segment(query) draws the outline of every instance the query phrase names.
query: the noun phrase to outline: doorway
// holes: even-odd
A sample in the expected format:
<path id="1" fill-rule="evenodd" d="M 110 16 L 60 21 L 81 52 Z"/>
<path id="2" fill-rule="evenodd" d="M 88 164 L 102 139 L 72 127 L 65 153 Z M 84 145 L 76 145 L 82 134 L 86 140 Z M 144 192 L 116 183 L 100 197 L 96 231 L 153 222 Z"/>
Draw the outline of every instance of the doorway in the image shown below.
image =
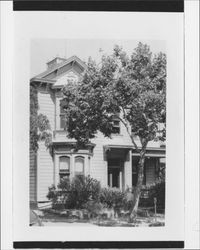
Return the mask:
<path id="1" fill-rule="evenodd" d="M 112 188 L 117 188 L 122 189 L 123 185 L 123 172 L 122 161 L 119 159 L 113 159 L 108 161 L 108 186 Z"/>

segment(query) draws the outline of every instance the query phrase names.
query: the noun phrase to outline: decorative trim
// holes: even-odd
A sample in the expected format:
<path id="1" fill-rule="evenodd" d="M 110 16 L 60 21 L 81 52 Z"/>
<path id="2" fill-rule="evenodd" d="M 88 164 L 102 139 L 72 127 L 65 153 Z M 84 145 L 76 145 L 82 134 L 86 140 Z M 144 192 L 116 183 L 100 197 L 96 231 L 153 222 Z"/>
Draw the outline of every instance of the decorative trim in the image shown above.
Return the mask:
<path id="1" fill-rule="evenodd" d="M 35 82 L 44 83 L 48 83 L 53 84 L 57 81 L 55 80 L 47 79 L 35 77 L 34 77 L 30 79 L 30 83 Z"/>

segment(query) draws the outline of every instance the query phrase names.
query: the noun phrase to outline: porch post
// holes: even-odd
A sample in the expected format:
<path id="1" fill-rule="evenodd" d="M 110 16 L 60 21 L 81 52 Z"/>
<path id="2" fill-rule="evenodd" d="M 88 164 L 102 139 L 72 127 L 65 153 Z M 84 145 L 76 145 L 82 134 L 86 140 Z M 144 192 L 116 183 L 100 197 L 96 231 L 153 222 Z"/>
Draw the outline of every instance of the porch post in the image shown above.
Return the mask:
<path id="1" fill-rule="evenodd" d="M 72 178 L 75 176 L 75 171 L 74 173 L 75 169 L 75 165 L 74 167 L 75 162 L 74 159 L 74 155 L 72 154 L 70 158 L 71 162 L 71 169 L 70 174 Z"/>
<path id="2" fill-rule="evenodd" d="M 112 187 L 112 174 L 110 172 L 109 177 L 110 183 L 110 187 Z"/>
<path id="3" fill-rule="evenodd" d="M 121 191 L 122 189 L 122 171 L 120 171 L 119 174 L 119 185 Z"/>
<path id="4" fill-rule="evenodd" d="M 132 150 L 128 150 L 130 151 L 127 153 L 126 161 L 125 159 L 124 166 L 124 188 L 126 189 L 128 187 L 132 187 Z"/>
<path id="5" fill-rule="evenodd" d="M 56 187 L 57 187 L 57 186 L 59 182 L 59 156 L 55 154 L 55 158 L 54 156 L 55 162 L 54 177 L 54 179 L 55 183 L 54 183 Z"/>
<path id="6" fill-rule="evenodd" d="M 89 171 L 88 161 L 89 163 L 88 158 L 88 157 L 87 154 L 84 158 L 84 175 L 87 176 L 88 176 L 88 171 L 89 173 L 88 169 Z"/>

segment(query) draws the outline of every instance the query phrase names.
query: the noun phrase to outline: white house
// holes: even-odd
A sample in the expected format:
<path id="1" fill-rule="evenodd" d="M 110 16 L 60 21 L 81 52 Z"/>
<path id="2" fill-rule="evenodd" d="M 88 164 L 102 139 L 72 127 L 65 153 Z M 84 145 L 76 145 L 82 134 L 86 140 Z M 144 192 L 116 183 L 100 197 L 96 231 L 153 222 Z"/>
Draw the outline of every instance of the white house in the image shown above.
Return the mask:
<path id="1" fill-rule="evenodd" d="M 73 56 L 67 59 L 57 57 L 47 63 L 47 70 L 31 79 L 29 83 L 37 86 L 38 94 L 39 113 L 46 115 L 50 123 L 52 134 L 52 141 L 51 150 L 45 147 L 44 142 L 40 142 L 37 154 L 30 152 L 30 201 L 36 203 L 48 202 L 47 196 L 48 188 L 53 184 L 57 185 L 62 177 L 67 175 L 71 178 L 77 174 L 89 175 L 94 178 L 100 181 L 102 186 L 107 187 L 116 187 L 122 189 L 136 185 L 137 179 L 137 167 L 138 155 L 135 151 L 133 146 L 124 126 L 116 119 L 114 123 L 115 127 L 111 139 L 105 137 L 99 132 L 97 136 L 85 150 L 74 151 L 74 147 L 75 141 L 67 138 L 66 132 L 64 129 L 64 122 L 62 110 L 60 106 L 60 101 L 62 98 L 62 87 L 69 82 L 74 82 L 80 80 L 87 66 L 77 56 Z M 159 164 L 165 164 L 165 146 L 160 142 L 149 142 L 147 150 L 145 164 L 145 175 L 144 186 L 155 182 Z M 139 147 L 139 140 L 137 142 Z"/>

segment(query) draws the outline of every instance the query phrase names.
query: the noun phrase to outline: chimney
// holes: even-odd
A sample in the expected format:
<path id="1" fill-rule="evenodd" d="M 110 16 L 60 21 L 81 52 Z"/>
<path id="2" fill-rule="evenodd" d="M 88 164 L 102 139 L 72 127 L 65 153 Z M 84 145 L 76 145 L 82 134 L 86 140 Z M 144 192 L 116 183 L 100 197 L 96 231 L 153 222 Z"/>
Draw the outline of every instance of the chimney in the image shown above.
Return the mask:
<path id="1" fill-rule="evenodd" d="M 47 62 L 47 69 L 49 69 L 53 68 L 58 64 L 62 63 L 67 60 L 64 58 L 59 57 L 55 57 L 54 59 Z"/>

